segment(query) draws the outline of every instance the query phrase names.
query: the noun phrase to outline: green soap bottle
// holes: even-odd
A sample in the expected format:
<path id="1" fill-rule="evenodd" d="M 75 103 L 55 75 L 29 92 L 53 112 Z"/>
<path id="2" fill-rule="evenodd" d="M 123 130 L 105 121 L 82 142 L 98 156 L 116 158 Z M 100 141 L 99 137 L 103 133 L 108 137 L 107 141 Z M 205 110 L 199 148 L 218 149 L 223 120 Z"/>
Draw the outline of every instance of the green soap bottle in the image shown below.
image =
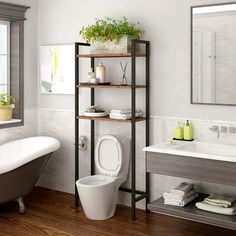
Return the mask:
<path id="1" fill-rule="evenodd" d="M 178 121 L 177 126 L 175 129 L 175 139 L 182 140 L 184 139 L 184 132 L 183 125 L 179 122 Z"/>
<path id="2" fill-rule="evenodd" d="M 193 138 L 193 130 L 191 124 L 190 125 L 189 121 L 188 119 L 184 128 L 184 140 L 192 140 Z"/>

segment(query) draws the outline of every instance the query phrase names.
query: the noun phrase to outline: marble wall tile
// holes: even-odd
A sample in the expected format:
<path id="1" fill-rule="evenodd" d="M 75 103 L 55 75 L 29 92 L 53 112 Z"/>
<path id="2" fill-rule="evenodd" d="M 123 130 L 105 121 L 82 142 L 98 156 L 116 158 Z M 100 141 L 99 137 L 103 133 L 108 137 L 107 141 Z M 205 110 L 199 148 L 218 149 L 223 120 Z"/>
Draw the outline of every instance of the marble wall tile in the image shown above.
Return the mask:
<path id="1" fill-rule="evenodd" d="M 9 128 L 4 129 L 0 129 L 0 144 L 7 143 L 5 142 L 11 141 L 17 139 L 29 137 L 38 135 L 37 134 L 37 109 L 25 109 L 25 117 L 24 126 Z"/>
<path id="2" fill-rule="evenodd" d="M 58 138 L 61 142 L 62 148 L 56 152 L 49 162 L 37 185 L 72 193 L 74 193 L 74 113 L 69 111 L 57 111 L 40 109 L 38 112 L 38 134 L 52 136 Z M 164 191 L 168 191 L 176 186 L 182 181 L 187 181 L 195 183 L 200 191 L 208 193 L 212 192 L 225 193 L 230 193 L 236 196 L 236 188 L 196 181 L 170 177 L 166 176 L 151 175 L 151 200 L 161 196 Z M 236 135 L 221 135 L 219 139 L 216 138 L 216 134 L 210 131 L 209 126 L 216 125 L 236 126 L 236 122 L 231 122 L 189 119 L 194 127 L 195 139 L 205 141 L 219 143 L 227 143 L 236 144 Z M 152 117 L 150 123 L 151 127 L 150 131 L 151 141 L 151 145 L 160 142 L 164 142 L 173 137 L 173 131 L 176 125 L 177 121 L 185 122 L 185 119 L 162 117 Z M 112 134 L 118 137 L 123 143 L 127 152 L 131 133 L 130 124 L 123 124 L 107 122 L 97 122 L 96 127 L 96 141 L 99 136 L 107 134 Z M 145 190 L 145 153 L 141 150 L 145 145 L 144 133 L 145 129 L 144 123 L 141 122 L 137 124 L 137 155 L 136 159 L 137 183 L 137 189 L 141 190 Z M 90 173 L 90 122 L 86 121 L 81 121 L 81 135 L 88 137 L 88 149 L 84 151 L 80 151 L 80 177 L 88 176 Z M 130 194 L 119 192 L 118 203 L 130 206 L 131 200 Z M 141 201 L 136 205 L 140 208 L 145 208 L 145 201 Z M 128 179 L 122 186 L 130 187 L 130 172 Z M 129 155 L 125 155 L 127 159 Z"/>

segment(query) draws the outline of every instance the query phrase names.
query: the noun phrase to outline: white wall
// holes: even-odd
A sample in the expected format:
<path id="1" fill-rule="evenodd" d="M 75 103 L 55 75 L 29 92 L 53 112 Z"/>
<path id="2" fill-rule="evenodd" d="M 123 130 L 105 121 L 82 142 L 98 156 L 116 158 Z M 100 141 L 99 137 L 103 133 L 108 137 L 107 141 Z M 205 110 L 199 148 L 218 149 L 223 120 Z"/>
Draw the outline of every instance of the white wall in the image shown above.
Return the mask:
<path id="1" fill-rule="evenodd" d="M 89 0 L 85 1 L 71 0 L 38 0 L 38 46 L 43 45 L 72 43 L 80 40 L 79 31 L 82 26 L 94 22 L 94 18 L 107 16 L 116 17 L 126 16 L 131 20 L 140 22 L 146 32 L 144 38 L 151 41 L 151 112 L 153 119 L 151 123 L 151 129 L 152 143 L 164 140 L 171 137 L 173 125 L 177 120 L 172 117 L 203 119 L 209 120 L 204 122 L 208 125 L 202 125 L 203 129 L 200 133 L 196 130 L 197 138 L 201 138 L 203 134 L 210 135 L 208 128 L 212 120 L 236 121 L 236 107 L 190 105 L 190 6 L 197 5 L 224 2 L 229 0 L 214 1 L 210 0 L 151 0 L 147 1 L 141 0 L 105 0 L 95 1 Z M 74 101 L 74 96 L 48 95 L 42 95 L 38 93 L 39 118 L 38 128 L 40 134 L 55 136 L 62 140 L 62 149 L 51 160 L 40 180 L 41 185 L 73 193 L 74 188 L 73 177 L 74 168 L 73 153 L 74 147 L 72 142 L 74 135 L 73 117 Z M 115 104 L 120 107 L 128 106 L 123 103 L 129 101 L 128 92 L 112 91 L 99 91 L 101 105 L 111 108 Z M 137 148 L 139 177 L 138 185 L 140 189 L 144 188 L 144 180 L 141 172 L 144 172 L 144 156 L 142 150 L 142 138 L 139 134 L 139 144 Z M 118 135 L 118 131 L 122 129 L 121 139 L 129 135 L 129 130 L 126 125 L 123 130 L 118 124 L 113 126 L 107 122 L 96 125 L 103 131 L 96 134 L 112 132 Z M 167 179 L 162 177 L 153 182 L 157 192 L 153 195 L 160 195 L 162 190 L 167 190 L 179 181 L 173 178 Z M 81 153 L 81 177 L 89 173 L 89 150 Z M 82 122 L 82 134 L 89 136 L 89 128 L 86 122 Z M 89 103 L 89 95 L 84 91 L 82 107 Z M 106 61 L 110 71 L 117 68 L 111 66 L 110 62 Z M 89 67 L 82 66 L 82 70 L 87 72 Z M 138 130 L 140 135 L 143 129 L 141 124 Z M 165 119 L 161 117 L 169 117 L 173 122 L 169 122 L 169 118 Z M 115 66 L 120 61 L 114 60 Z M 157 133 L 161 135 L 156 137 Z"/>
<path id="2" fill-rule="evenodd" d="M 36 97 L 37 91 L 37 9 L 36 0 L 5 0 L 5 2 L 23 5 L 30 6 L 30 9 L 26 12 L 25 30 L 24 45 L 25 43 L 24 54 L 25 58 L 24 73 L 25 73 L 24 80 L 25 112 L 25 126 L 21 127 L 6 129 L 0 129 L 0 143 L 6 142 L 13 139 L 29 136 L 33 136 L 37 134 L 37 114 L 36 110 L 37 104 L 37 95 Z"/>
<path id="3" fill-rule="evenodd" d="M 236 120 L 236 107 L 216 106 L 202 106 L 190 104 L 190 27 L 190 6 L 194 5 L 205 4 L 220 2 L 227 2 L 227 0 L 222 1 L 202 0 L 181 0 L 177 1 L 169 0 L 149 0 L 148 2 L 141 0 L 132 0 L 127 2 L 126 0 L 114 1 L 102 0 L 95 4 L 95 1 L 90 0 L 86 1 L 69 0 L 40 0 L 38 3 L 38 27 L 39 25 L 38 33 L 39 45 L 43 45 L 59 43 L 69 43 L 81 40 L 79 36 L 79 30 L 82 26 L 93 22 L 95 17 L 103 17 L 108 15 L 116 17 L 125 16 L 134 21 L 140 21 L 143 27 L 146 31 L 145 38 L 151 41 L 151 51 L 152 55 L 151 62 L 151 115 L 200 118 L 226 120 Z M 73 109 L 73 96 L 55 96 L 39 95 L 39 107 L 50 108 Z"/>

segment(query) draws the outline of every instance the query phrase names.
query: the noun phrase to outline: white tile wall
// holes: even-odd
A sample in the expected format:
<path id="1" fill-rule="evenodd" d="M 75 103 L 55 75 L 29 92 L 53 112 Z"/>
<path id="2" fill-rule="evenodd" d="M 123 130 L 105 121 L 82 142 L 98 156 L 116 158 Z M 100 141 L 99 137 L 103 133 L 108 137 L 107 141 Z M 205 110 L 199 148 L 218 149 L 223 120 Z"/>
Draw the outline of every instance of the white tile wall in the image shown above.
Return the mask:
<path id="1" fill-rule="evenodd" d="M 74 113 L 69 111 L 64 111 L 46 110 L 40 109 L 38 112 L 38 129 L 39 135 L 48 135 L 58 138 L 62 144 L 62 148 L 52 157 L 38 183 L 38 185 L 67 192 L 74 193 Z M 209 127 L 214 124 L 215 125 L 236 126 L 236 122 L 227 122 L 204 120 L 190 120 L 194 127 L 195 138 L 198 140 L 214 142 L 229 143 L 236 144 L 236 135 L 221 135 L 220 139 L 216 139 L 216 134 L 209 131 Z M 176 118 L 152 117 L 151 120 L 151 144 L 164 141 L 173 137 L 173 131 L 177 121 L 185 122 L 185 120 Z M 144 123 L 142 122 L 137 124 L 137 189 L 143 190 L 145 186 L 145 156 L 142 150 L 145 142 L 144 137 Z M 106 134 L 113 134 L 123 141 L 123 142 L 127 151 L 127 140 L 130 139 L 130 125 L 124 124 L 105 122 L 97 122 L 96 133 L 96 137 Z M 151 178 L 152 199 L 158 197 L 165 191 L 169 191 L 171 188 L 176 186 L 182 179 L 157 175 L 153 175 Z M 231 193 L 236 195 L 236 188 L 213 184 L 201 183 L 195 181 L 202 192 L 210 192 L 214 191 L 222 193 Z M 81 156 L 80 163 L 80 177 L 89 175 L 90 169 L 90 157 L 89 146 L 88 150 L 80 152 Z M 81 121 L 81 135 L 85 135 L 89 138 L 89 121 Z M 120 193 L 118 202 L 130 206 L 130 194 Z M 143 208 L 144 206 L 144 200 L 138 204 L 138 207 Z M 130 186 L 130 177 L 125 185 Z"/>
<path id="2" fill-rule="evenodd" d="M 12 128 L 0 129 L 0 144 L 5 143 L 9 141 L 26 137 L 35 136 L 37 135 L 37 109 L 25 109 L 25 113 L 24 117 L 25 119 L 24 123 L 25 122 L 24 126 L 16 127 Z"/>

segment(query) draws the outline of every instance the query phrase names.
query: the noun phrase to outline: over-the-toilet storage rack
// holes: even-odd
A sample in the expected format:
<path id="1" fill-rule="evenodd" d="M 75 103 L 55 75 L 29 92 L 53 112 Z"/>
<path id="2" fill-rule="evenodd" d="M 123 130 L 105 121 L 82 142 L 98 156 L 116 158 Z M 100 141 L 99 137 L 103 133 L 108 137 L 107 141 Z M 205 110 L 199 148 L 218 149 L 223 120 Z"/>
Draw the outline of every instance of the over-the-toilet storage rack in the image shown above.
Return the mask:
<path id="1" fill-rule="evenodd" d="M 122 122 L 131 124 L 131 189 L 125 188 L 120 188 L 120 191 L 131 193 L 131 205 L 132 209 L 131 220 L 136 220 L 136 203 L 146 198 L 146 207 L 149 202 L 149 173 L 146 173 L 146 191 L 140 191 L 136 190 L 136 122 L 146 122 L 146 133 L 145 131 L 146 146 L 149 146 L 149 137 L 150 101 L 149 96 L 150 86 L 149 82 L 150 78 L 150 42 L 143 40 L 132 40 L 132 46 L 131 53 L 113 54 L 80 54 L 80 47 L 89 47 L 91 44 L 76 42 L 75 45 L 75 181 L 79 180 L 79 144 L 80 128 L 79 123 L 80 119 L 90 120 L 91 124 L 91 175 L 95 175 L 95 162 L 94 164 L 95 155 L 94 151 L 95 147 L 95 121 L 103 121 Z M 95 89 L 103 88 L 110 89 L 131 89 L 131 100 L 132 116 L 131 120 L 113 120 L 108 117 L 99 118 L 95 118 L 80 116 L 79 111 L 79 89 L 88 88 L 91 90 L 91 105 L 95 105 Z M 91 58 L 91 68 L 95 69 L 95 58 L 131 58 L 131 85 L 108 85 L 104 86 L 98 85 L 80 85 L 79 70 L 79 63 L 81 58 Z M 136 102 L 136 89 L 146 89 L 146 100 L 145 117 L 135 118 Z M 146 85 L 136 85 L 136 57 L 141 57 L 145 58 L 145 77 Z M 79 198 L 76 186 L 75 189 L 75 206 L 79 208 Z M 144 45 L 145 49 L 145 53 L 141 54 L 137 52 L 137 45 Z"/>

